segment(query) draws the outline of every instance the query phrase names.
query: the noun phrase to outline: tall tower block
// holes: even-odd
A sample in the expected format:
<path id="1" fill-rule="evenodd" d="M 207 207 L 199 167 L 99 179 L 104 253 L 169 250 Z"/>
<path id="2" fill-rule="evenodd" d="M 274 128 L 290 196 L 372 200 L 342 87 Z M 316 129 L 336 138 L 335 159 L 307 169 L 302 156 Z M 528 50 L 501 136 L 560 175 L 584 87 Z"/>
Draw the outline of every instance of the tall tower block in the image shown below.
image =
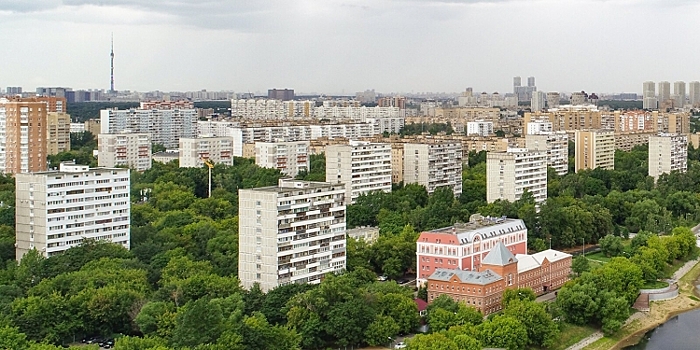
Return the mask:
<path id="1" fill-rule="evenodd" d="M 114 92 L 115 91 L 114 86 L 114 54 L 113 35 L 112 33 L 111 48 L 111 54 L 110 52 L 111 62 L 110 81 L 110 92 Z"/>

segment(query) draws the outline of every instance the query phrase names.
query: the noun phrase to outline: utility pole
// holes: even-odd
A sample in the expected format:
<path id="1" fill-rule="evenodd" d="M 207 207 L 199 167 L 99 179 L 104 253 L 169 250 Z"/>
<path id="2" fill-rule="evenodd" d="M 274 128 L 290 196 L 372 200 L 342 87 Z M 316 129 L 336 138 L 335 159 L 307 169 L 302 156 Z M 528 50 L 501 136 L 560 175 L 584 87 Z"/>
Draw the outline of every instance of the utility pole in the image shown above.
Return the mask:
<path id="1" fill-rule="evenodd" d="M 582 253 L 585 258 L 585 238 L 582 238 Z"/>
<path id="2" fill-rule="evenodd" d="M 214 164 L 208 159 L 203 159 L 204 163 L 208 168 L 208 196 L 210 199 L 212 192 L 212 170 L 214 166 Z"/>

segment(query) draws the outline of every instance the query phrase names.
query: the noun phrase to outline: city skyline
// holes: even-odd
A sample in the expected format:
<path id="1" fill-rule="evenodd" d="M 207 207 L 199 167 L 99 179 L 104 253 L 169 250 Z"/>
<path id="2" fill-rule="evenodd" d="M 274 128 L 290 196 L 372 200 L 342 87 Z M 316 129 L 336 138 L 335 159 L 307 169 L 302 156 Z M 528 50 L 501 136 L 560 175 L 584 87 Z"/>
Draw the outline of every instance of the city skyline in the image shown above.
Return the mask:
<path id="1" fill-rule="evenodd" d="M 47 0 L 29 2 L 0 1 L 0 27 L 6 35 L 6 44 L 0 50 L 8 67 L 0 72 L 0 86 L 23 86 L 27 92 L 38 86 L 68 86 L 77 89 L 109 89 L 111 36 L 114 32 L 114 73 L 116 90 L 161 91 L 207 90 L 264 91 L 269 88 L 292 88 L 297 91 L 352 94 L 366 90 L 412 92 L 458 92 L 472 86 L 477 91 L 509 93 L 515 76 L 536 76 L 539 91 L 640 92 L 644 81 L 700 81 L 693 73 L 693 55 L 679 55 L 682 46 L 700 37 L 693 27 L 692 15 L 700 5 L 689 1 L 666 2 L 658 0 L 573 1 L 569 2 L 504 0 L 461 1 L 451 0 L 353 1 L 242 2 L 238 1 L 200 2 L 183 0 L 141 2 L 122 0 L 107 5 L 97 0 Z M 668 30 L 647 31 L 645 25 L 653 20 L 655 27 Z M 668 35 L 671 29 L 685 35 Z"/>

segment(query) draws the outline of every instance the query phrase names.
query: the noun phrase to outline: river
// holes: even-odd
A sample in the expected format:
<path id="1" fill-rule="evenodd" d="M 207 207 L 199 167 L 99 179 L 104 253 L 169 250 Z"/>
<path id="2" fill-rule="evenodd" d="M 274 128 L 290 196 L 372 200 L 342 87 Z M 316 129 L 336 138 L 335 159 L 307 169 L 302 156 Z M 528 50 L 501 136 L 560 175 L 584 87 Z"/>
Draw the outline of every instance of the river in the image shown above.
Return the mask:
<path id="1" fill-rule="evenodd" d="M 675 316 L 663 324 L 645 334 L 637 345 L 628 346 L 623 348 L 623 350 L 693 350 L 700 349 L 700 332 L 698 326 L 700 323 L 700 309 L 696 309 Z"/>

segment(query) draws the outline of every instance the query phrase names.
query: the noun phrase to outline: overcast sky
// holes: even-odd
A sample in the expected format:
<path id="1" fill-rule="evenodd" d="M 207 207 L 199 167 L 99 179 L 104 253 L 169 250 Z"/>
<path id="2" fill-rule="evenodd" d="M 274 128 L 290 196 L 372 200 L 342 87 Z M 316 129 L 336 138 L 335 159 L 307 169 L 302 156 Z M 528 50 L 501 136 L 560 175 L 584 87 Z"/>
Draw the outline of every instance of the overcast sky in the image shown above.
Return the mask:
<path id="1" fill-rule="evenodd" d="M 700 1 L 682 0 L 441 0 L 139 0 L 0 0 L 0 31 L 3 41 L 0 47 L 0 87 L 21 86 L 27 91 L 39 86 L 66 86 L 76 89 L 109 88 L 110 34 L 114 32 L 116 89 L 145 91 L 228 90 L 243 92 L 288 87 L 300 92 L 351 93 L 371 88 L 379 92 L 457 92 L 472 86 L 475 91 L 512 92 L 513 76 L 534 76 L 540 91 L 641 92 L 643 80 L 699 81 Z"/>

